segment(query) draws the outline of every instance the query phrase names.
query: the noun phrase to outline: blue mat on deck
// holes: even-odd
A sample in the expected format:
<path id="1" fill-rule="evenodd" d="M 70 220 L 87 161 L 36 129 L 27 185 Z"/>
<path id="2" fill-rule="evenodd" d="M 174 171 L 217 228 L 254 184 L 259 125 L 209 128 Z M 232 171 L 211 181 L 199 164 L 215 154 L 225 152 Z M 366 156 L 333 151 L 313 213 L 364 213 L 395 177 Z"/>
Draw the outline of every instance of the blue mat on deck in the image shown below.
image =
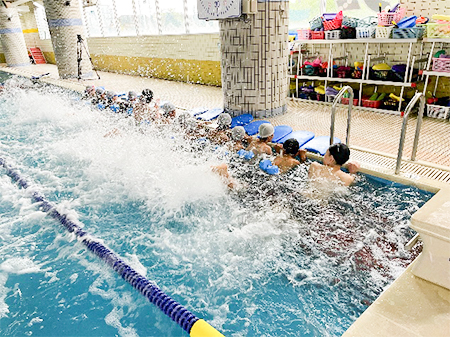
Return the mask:
<path id="1" fill-rule="evenodd" d="M 300 148 L 302 146 L 314 138 L 315 134 L 313 132 L 307 131 L 293 131 L 293 132 L 287 135 L 277 142 L 282 144 L 288 139 L 292 138 L 296 139 L 299 143 Z"/>
<path id="2" fill-rule="evenodd" d="M 292 133 L 292 127 L 285 125 L 279 125 L 274 128 L 274 135 L 272 141 L 274 143 L 279 143 L 279 141 L 288 135 Z"/>
<path id="3" fill-rule="evenodd" d="M 258 133 L 259 127 L 262 124 L 266 123 L 270 123 L 270 122 L 262 120 L 258 120 L 260 121 L 255 121 L 243 127 L 248 135 L 251 136 L 255 135 Z"/>
<path id="4" fill-rule="evenodd" d="M 302 146 L 300 147 L 310 152 L 322 154 L 320 155 L 324 156 L 326 152 L 330 145 L 330 137 L 328 136 L 319 136 L 314 138 Z M 332 143 L 339 143 L 342 141 L 338 138 L 334 136 L 334 142 Z"/>
<path id="5" fill-rule="evenodd" d="M 244 126 L 248 124 L 253 121 L 254 117 L 250 114 L 242 114 L 244 115 L 237 116 L 233 118 L 232 117 L 232 122 L 230 127 L 233 128 L 236 126 Z"/>
<path id="6" fill-rule="evenodd" d="M 212 120 L 216 118 L 223 112 L 223 108 L 214 108 L 216 109 L 211 109 L 203 113 L 196 116 L 197 119 L 200 119 L 204 121 L 208 121 Z"/>

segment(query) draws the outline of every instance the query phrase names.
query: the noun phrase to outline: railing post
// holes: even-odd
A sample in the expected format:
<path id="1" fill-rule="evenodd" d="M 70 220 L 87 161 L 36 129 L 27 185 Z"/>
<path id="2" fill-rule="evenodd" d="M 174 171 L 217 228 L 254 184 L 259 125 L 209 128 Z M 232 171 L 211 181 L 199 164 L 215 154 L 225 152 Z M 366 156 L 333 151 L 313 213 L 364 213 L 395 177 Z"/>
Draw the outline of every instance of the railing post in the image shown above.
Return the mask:
<path id="1" fill-rule="evenodd" d="M 419 99 L 421 100 L 420 104 L 417 124 L 416 128 L 416 132 L 413 149 L 412 160 L 415 160 L 415 157 L 417 149 L 419 134 L 422 121 L 425 99 L 424 94 L 419 92 L 415 94 L 415 95 L 408 105 L 406 109 L 403 117 L 402 128 L 400 137 L 396 168 L 395 173 L 397 176 L 400 172 L 403 151 L 406 133 L 407 123 L 411 110 Z"/>
<path id="2" fill-rule="evenodd" d="M 352 88 L 349 86 L 344 86 L 335 97 L 332 107 L 331 117 L 330 138 L 330 146 L 332 145 L 334 140 L 335 118 L 336 106 L 342 97 L 344 93 L 348 91 L 350 95 L 349 99 L 348 110 L 347 126 L 346 145 L 349 146 L 350 133 L 351 117 L 351 113 L 353 106 L 354 93 Z"/>

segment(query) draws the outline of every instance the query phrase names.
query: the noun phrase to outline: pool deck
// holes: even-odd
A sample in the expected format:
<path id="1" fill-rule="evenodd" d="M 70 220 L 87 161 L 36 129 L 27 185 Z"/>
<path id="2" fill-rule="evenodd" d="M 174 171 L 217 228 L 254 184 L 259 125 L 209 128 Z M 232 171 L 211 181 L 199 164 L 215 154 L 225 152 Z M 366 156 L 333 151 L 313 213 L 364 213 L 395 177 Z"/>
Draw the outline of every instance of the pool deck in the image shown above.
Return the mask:
<path id="1" fill-rule="evenodd" d="M 411 269 L 417 259 L 407 269 L 361 316 L 347 331 L 343 336 L 348 337 L 414 336 L 427 337 L 450 336 L 450 290 L 434 284 L 413 275 Z M 14 74 L 30 77 L 46 73 L 51 74 L 42 81 L 82 92 L 87 85 L 101 85 L 116 92 L 139 91 L 145 88 L 151 88 L 156 98 L 174 103 L 178 108 L 189 109 L 199 107 L 214 108 L 223 106 L 222 88 L 104 72 L 99 72 L 101 80 L 87 80 L 83 81 L 58 79 L 57 66 L 48 64 L 16 68 L 10 68 L 0 63 L 0 70 Z M 402 120 L 401 116 L 355 109 L 352 114 L 351 134 L 350 143 L 352 151 L 352 158 L 361 162 L 362 170 L 373 170 L 389 175 L 394 173 Z M 450 121 L 425 118 L 422 126 L 416 162 L 404 160 L 399 180 L 406 179 L 431 186 L 450 196 Z M 294 100 L 289 100 L 287 114 L 268 119 L 275 125 L 289 124 L 294 130 L 309 130 L 318 135 L 329 135 L 331 106 L 324 104 L 318 104 Z M 338 108 L 336 116 L 335 136 L 345 140 L 347 112 L 345 108 Z M 413 115 L 409 120 L 404 152 L 404 158 L 411 155 L 416 119 Z"/>

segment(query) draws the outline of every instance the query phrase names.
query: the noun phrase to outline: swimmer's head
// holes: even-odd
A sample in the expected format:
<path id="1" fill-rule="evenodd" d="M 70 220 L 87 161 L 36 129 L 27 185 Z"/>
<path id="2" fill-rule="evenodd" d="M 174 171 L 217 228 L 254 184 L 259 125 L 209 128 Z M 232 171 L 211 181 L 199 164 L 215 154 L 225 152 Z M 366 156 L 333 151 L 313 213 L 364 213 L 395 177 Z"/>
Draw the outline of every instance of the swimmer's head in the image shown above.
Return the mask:
<path id="1" fill-rule="evenodd" d="M 186 120 L 186 128 L 188 131 L 192 131 L 196 129 L 198 124 L 197 120 L 191 117 Z"/>
<path id="2" fill-rule="evenodd" d="M 136 99 L 137 97 L 137 93 L 134 91 L 129 91 L 128 94 L 128 98 L 129 100 Z"/>
<path id="3" fill-rule="evenodd" d="M 236 141 L 241 141 L 245 136 L 245 130 L 243 126 L 237 126 L 233 128 L 231 134 L 232 139 Z"/>
<path id="4" fill-rule="evenodd" d="M 191 116 L 188 112 L 184 111 L 176 118 L 176 122 L 180 125 L 184 127 L 188 126 L 187 125 L 187 121 L 191 118 Z"/>
<path id="5" fill-rule="evenodd" d="M 217 120 L 218 126 L 224 128 L 228 128 L 231 124 L 232 120 L 230 114 L 226 113 L 222 113 L 218 116 Z"/>
<path id="6" fill-rule="evenodd" d="M 283 147 L 285 154 L 288 154 L 294 156 L 298 153 L 299 147 L 299 142 L 294 138 L 290 138 L 283 143 Z"/>
<path id="7" fill-rule="evenodd" d="M 118 95 L 113 91 L 106 91 L 106 97 L 110 99 L 114 98 L 114 97 Z"/>
<path id="8" fill-rule="evenodd" d="M 175 107 L 172 103 L 168 102 L 166 103 L 164 103 L 161 107 L 163 111 L 163 116 L 166 117 L 174 117 L 175 115 Z"/>
<path id="9" fill-rule="evenodd" d="M 349 159 L 350 155 L 350 149 L 345 144 L 341 143 L 337 143 L 330 146 L 325 156 L 326 157 L 328 153 L 334 160 L 336 164 L 341 166 L 346 163 Z M 325 157 L 324 158 L 324 164 L 326 164 L 325 161 Z"/>
<path id="10" fill-rule="evenodd" d="M 95 91 L 95 93 L 99 96 L 103 95 L 105 92 L 106 91 L 102 88 L 96 88 Z"/>
<path id="11" fill-rule="evenodd" d="M 147 103 L 149 103 L 151 102 L 153 98 L 153 94 L 152 90 L 148 89 L 144 89 L 142 92 L 142 94 L 141 99 Z"/>
<path id="12" fill-rule="evenodd" d="M 259 136 L 262 141 L 264 141 L 268 140 L 269 137 L 273 136 L 274 132 L 274 127 L 269 123 L 264 123 L 259 126 Z"/>

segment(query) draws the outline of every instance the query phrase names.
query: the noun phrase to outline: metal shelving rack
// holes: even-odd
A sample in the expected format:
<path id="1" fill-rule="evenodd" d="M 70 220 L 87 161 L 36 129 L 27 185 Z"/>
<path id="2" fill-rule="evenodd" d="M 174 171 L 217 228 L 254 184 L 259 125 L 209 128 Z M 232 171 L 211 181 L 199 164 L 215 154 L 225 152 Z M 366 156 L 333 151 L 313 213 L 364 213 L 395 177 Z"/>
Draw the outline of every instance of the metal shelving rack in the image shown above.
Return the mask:
<path id="1" fill-rule="evenodd" d="M 297 70 L 295 75 L 290 75 L 289 77 L 296 80 L 296 89 L 298 97 L 299 80 L 320 81 L 324 81 L 327 88 L 328 82 L 358 83 L 360 88 L 359 93 L 359 106 L 361 106 L 362 98 L 362 89 L 364 84 L 374 85 L 393 86 L 401 87 L 400 101 L 399 106 L 397 111 L 369 108 L 357 107 L 366 110 L 395 114 L 401 114 L 401 102 L 403 98 L 405 88 L 412 88 L 416 87 L 416 83 L 412 82 L 414 63 L 427 61 L 428 59 L 422 59 L 423 45 L 421 45 L 419 59 L 412 55 L 412 46 L 417 43 L 422 43 L 422 41 L 417 39 L 371 39 L 348 39 L 326 40 L 298 40 L 293 43 L 293 50 L 290 54 L 290 64 L 292 65 L 294 52 L 297 46 L 298 51 L 297 60 Z M 366 65 L 370 66 L 370 62 L 383 59 L 385 58 L 380 55 L 380 48 L 382 44 L 409 44 L 407 59 L 407 64 L 404 82 L 370 80 Z M 333 74 L 332 70 L 333 60 L 342 59 L 346 57 L 333 58 L 333 46 L 337 44 L 365 44 L 364 65 L 365 65 L 361 79 L 343 78 L 329 76 Z M 303 71 L 300 67 L 300 64 L 303 64 L 303 55 L 301 49 L 301 45 L 313 45 L 311 46 L 318 45 L 329 44 L 327 76 L 323 77 L 319 76 L 311 76 L 303 75 Z M 370 44 L 378 44 L 378 51 L 376 57 L 372 58 L 368 53 Z"/>
<path id="2" fill-rule="evenodd" d="M 424 89 L 423 94 L 425 95 L 426 91 L 429 81 L 429 77 L 432 76 L 437 76 L 435 86 L 433 92 L 433 97 L 436 93 L 437 87 L 438 87 L 439 77 L 450 77 L 450 73 L 442 72 L 431 71 L 430 68 L 432 61 L 434 50 L 436 48 L 436 44 L 440 44 L 440 48 L 442 49 L 444 48 L 444 44 L 450 44 L 450 39 L 432 39 L 424 38 L 423 42 L 427 42 L 432 43 L 431 50 L 428 59 L 426 70 L 423 71 L 423 74 L 425 77 Z"/>

